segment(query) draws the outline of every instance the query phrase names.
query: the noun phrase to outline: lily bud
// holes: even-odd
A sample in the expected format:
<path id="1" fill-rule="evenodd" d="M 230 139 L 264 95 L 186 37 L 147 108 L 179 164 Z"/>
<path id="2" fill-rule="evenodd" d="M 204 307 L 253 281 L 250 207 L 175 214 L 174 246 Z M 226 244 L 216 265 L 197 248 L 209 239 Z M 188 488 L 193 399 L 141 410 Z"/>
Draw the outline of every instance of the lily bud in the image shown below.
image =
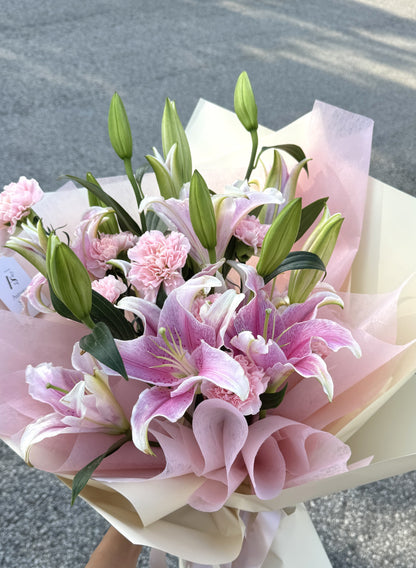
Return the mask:
<path id="1" fill-rule="evenodd" d="M 202 245 L 209 251 L 214 251 L 217 243 L 216 226 L 216 220 L 211 197 L 207 184 L 197 170 L 195 170 L 190 182 L 189 203 L 190 216 L 192 225 L 195 232 Z"/>
<path id="2" fill-rule="evenodd" d="M 120 158 L 124 160 L 132 158 L 132 149 L 133 145 L 130 127 L 124 105 L 118 93 L 114 93 L 110 105 L 108 119 L 108 130 L 111 143 L 115 151 Z"/>
<path id="3" fill-rule="evenodd" d="M 234 108 L 238 118 L 246 130 L 250 131 L 256 131 L 258 128 L 257 111 L 257 107 L 249 78 L 245 71 L 240 74 L 240 75 L 237 81 L 234 93 Z"/>
<path id="4" fill-rule="evenodd" d="M 48 237 L 43 226 L 41 219 L 39 219 L 37 225 L 37 231 L 39 242 L 40 245 L 44 252 L 46 253 L 48 241 Z"/>
<path id="5" fill-rule="evenodd" d="M 192 174 L 192 162 L 189 144 L 183 127 L 176 110 L 175 102 L 167 99 L 165 105 L 162 121 L 161 129 L 162 143 L 164 156 L 166 160 L 171 149 L 176 143 L 177 147 L 172 156 L 171 171 L 175 185 L 180 188 L 186 183 L 190 181 Z"/>
<path id="6" fill-rule="evenodd" d="M 329 261 L 336 244 L 339 232 L 344 219 L 339 213 L 330 216 L 327 206 L 325 206 L 324 212 L 321 220 L 311 234 L 303 247 L 303 250 L 311 252 L 319 256 L 326 266 Z M 304 302 L 322 277 L 322 272 L 318 270 L 305 269 L 292 271 L 289 282 L 288 295 L 292 304 Z"/>
<path id="7" fill-rule="evenodd" d="M 75 253 L 71 250 L 69 246 L 61 242 L 55 234 L 49 235 L 46 257 L 46 264 L 49 282 L 54 292 L 58 298 L 72 313 L 75 317 L 90 327 L 94 326 L 90 316 L 92 305 L 92 291 L 90 278 L 87 271 L 82 263 Z"/>
<path id="8" fill-rule="evenodd" d="M 257 272 L 260 276 L 264 277 L 272 273 L 286 257 L 289 253 L 296 239 L 298 233 L 301 216 L 301 199 L 297 198 L 293 200 L 280 212 L 271 225 L 265 237 L 262 245 L 260 257 L 256 268 Z"/>

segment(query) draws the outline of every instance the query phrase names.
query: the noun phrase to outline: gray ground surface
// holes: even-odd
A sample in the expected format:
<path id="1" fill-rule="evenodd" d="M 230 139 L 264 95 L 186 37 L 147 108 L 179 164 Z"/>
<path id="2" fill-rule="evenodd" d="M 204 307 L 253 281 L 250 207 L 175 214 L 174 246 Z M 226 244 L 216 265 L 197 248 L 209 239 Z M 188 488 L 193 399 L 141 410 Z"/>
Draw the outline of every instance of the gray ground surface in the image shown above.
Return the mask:
<path id="1" fill-rule="evenodd" d="M 375 126 L 371 175 L 415 196 L 416 3 L 412 0 L 289 0 L 259 0 L 253 1 L 209 0 L 97 0 L 64 2 L 59 0 L 23 0 L 14 3 L 0 0 L 0 185 L 4 185 L 24 175 L 37 178 L 46 191 L 59 187 L 58 176 L 67 173 L 83 176 L 88 169 L 101 177 L 121 174 L 121 164 L 108 143 L 106 119 L 111 95 L 116 89 L 123 98 L 131 120 L 137 165 L 154 144 L 160 147 L 159 125 L 165 97 L 174 98 L 185 124 L 200 96 L 232 109 L 234 83 L 241 70 L 247 69 L 256 93 L 260 122 L 276 129 L 309 111 L 315 98 L 374 118 Z M 27 468 L 8 448 L 0 445 L 0 567 L 82 568 L 108 525 L 81 501 L 70 510 L 68 490 L 51 476 Z M 335 568 L 356 568 L 393 566 L 403 568 L 416 567 L 416 475 L 412 473 L 310 503 L 309 509 Z"/>

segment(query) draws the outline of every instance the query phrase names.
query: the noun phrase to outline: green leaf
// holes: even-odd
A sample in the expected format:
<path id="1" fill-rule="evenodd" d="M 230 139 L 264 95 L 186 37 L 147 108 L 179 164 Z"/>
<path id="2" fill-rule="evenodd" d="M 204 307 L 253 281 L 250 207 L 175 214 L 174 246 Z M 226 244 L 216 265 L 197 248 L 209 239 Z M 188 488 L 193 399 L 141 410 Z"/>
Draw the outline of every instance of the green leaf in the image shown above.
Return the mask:
<path id="1" fill-rule="evenodd" d="M 128 381 L 128 378 L 123 361 L 118 350 L 110 330 L 106 324 L 102 322 L 98 322 L 95 326 L 90 334 L 82 337 L 79 343 L 81 348 L 89 353 L 99 361 L 122 376 Z"/>
<path id="2" fill-rule="evenodd" d="M 92 292 L 92 303 L 91 318 L 95 323 L 102 322 L 106 324 L 112 335 L 115 339 L 128 340 L 136 338 L 137 336 L 133 326 L 124 316 L 123 311 L 117 308 L 103 296 L 94 290 Z"/>
<path id="3" fill-rule="evenodd" d="M 287 382 L 284 387 L 280 390 L 274 393 L 269 393 L 265 392 L 260 395 L 260 399 L 262 402 L 261 411 L 270 410 L 268 409 L 273 409 L 280 405 L 283 400 L 287 387 Z"/>
<path id="4" fill-rule="evenodd" d="M 99 466 L 104 459 L 117 451 L 122 445 L 131 440 L 131 433 L 118 440 L 105 452 L 93 460 L 78 472 L 75 476 L 72 483 L 72 492 L 71 505 L 73 505 L 80 492 L 84 489 L 96 468 Z"/>
<path id="5" fill-rule="evenodd" d="M 92 183 L 75 176 L 67 175 L 65 177 L 78 183 L 90 191 L 104 203 L 113 209 L 117 216 L 120 227 L 122 231 L 129 231 L 136 235 L 140 236 L 142 232 L 139 226 L 121 205 L 104 191 L 102 188 Z"/>
<path id="6" fill-rule="evenodd" d="M 304 234 L 311 226 L 321 212 L 325 205 L 329 197 L 324 197 L 313 202 L 308 205 L 302 209 L 301 219 L 298 234 L 296 240 L 299 240 Z"/>
<path id="7" fill-rule="evenodd" d="M 257 157 L 255 166 L 256 168 L 261 154 L 270 149 L 278 149 L 283 151 L 287 153 L 293 157 L 296 161 L 300 162 L 306 159 L 306 157 L 301 147 L 293 144 L 285 144 L 281 145 L 277 145 L 269 146 L 262 147 Z M 307 162 L 303 166 L 304 170 L 309 174 Z"/>
<path id="8" fill-rule="evenodd" d="M 135 178 L 140 187 L 144 176 L 149 170 L 149 168 L 147 164 L 144 164 L 138 168 L 135 173 Z"/>
<path id="9" fill-rule="evenodd" d="M 166 225 L 163 221 L 154 211 L 150 210 L 149 209 L 146 213 L 146 222 L 147 230 L 149 231 L 154 230 L 158 230 L 162 232 L 163 234 L 167 230 L 167 226 Z"/>
<path id="10" fill-rule="evenodd" d="M 326 268 L 320 257 L 313 253 L 306 251 L 292 251 L 287 256 L 279 265 L 278 267 L 269 274 L 264 277 L 264 283 L 266 284 L 280 274 L 284 272 L 292 270 L 307 269 L 319 270 L 325 272 L 326 272 Z"/>

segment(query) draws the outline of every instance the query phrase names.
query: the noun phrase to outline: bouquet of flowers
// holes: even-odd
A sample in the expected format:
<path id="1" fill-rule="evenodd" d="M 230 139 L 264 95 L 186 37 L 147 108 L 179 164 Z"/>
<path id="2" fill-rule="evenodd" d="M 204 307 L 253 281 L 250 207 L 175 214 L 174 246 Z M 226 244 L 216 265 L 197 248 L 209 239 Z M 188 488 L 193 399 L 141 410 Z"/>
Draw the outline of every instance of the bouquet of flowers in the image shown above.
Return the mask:
<path id="1" fill-rule="evenodd" d="M 162 120 L 162 153 L 145 156 L 152 173 L 132 169 L 132 138 L 125 108 L 117 93 L 111 101 L 108 125 L 112 146 L 125 165 L 126 177 L 99 181 L 89 172 L 85 178 L 67 176 L 83 188 L 71 185 L 45 197 L 37 182 L 23 177 L 0 193 L 0 226 L 4 255 L 0 260 L 10 289 L 0 297 L 11 311 L 2 310 L 0 345 L 2 352 L 0 436 L 31 465 L 55 473 L 72 487 L 72 501 L 80 494 L 133 542 L 147 544 L 194 562 L 216 564 L 235 561 L 234 566 L 262 566 L 283 513 L 277 511 L 316 496 L 395 473 L 381 469 L 370 447 L 352 453 L 349 441 L 410 377 L 415 358 L 414 324 L 396 339 L 398 301 L 406 283 L 394 291 L 370 295 L 359 282 L 368 267 L 365 259 L 354 273 L 351 268 L 360 245 L 365 207 L 372 121 L 317 102 L 310 118 L 308 136 L 290 132 L 271 133 L 258 125 L 256 103 L 247 73 L 240 74 L 234 94 L 235 115 L 209 108 L 194 117 L 185 133 L 173 102 L 167 99 Z M 260 550 L 253 535 L 261 531 L 269 545 Z M 215 130 L 220 122 L 225 128 L 224 136 Z M 208 162 L 204 152 L 212 144 Z M 19 314 L 21 301 L 27 313 Z"/>

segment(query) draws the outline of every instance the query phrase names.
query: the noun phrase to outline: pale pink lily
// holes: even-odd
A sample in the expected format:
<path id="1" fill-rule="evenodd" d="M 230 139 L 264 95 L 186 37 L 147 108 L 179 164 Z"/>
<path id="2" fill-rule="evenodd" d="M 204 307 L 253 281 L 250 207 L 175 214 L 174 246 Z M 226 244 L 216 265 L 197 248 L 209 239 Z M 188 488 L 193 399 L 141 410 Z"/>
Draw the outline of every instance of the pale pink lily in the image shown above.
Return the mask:
<path id="1" fill-rule="evenodd" d="M 317 311 L 319 307 L 330 303 L 342 305 L 342 299 L 330 292 L 320 292 L 310 296 L 308 300 L 301 304 L 293 304 L 285 309 L 278 309 L 268 300 L 264 291 L 258 287 L 260 279 L 251 273 L 255 270 L 246 265 L 244 269 L 247 275 L 246 285 L 250 285 L 255 295 L 251 301 L 240 309 L 233 323 L 234 334 L 229 330 L 228 340 L 230 345 L 239 352 L 245 355 L 268 375 L 270 383 L 268 389 L 274 391 L 294 371 L 304 378 L 316 378 L 321 384 L 326 395 L 332 400 L 334 391 L 333 382 L 324 360 L 329 351 L 337 351 L 345 346 L 358 358 L 361 354 L 360 348 L 349 330 L 331 320 L 317 318 Z"/>
<path id="2" fill-rule="evenodd" d="M 51 413 L 43 415 L 37 420 L 27 426 L 22 436 L 20 444 L 22 453 L 25 457 L 26 461 L 30 462 L 30 450 L 32 446 L 48 438 L 63 434 L 69 434 L 87 432 L 97 432 L 115 435 L 119 435 L 128 431 L 130 427 L 129 423 L 120 406 L 112 394 L 107 377 L 103 372 L 97 369 L 92 370 L 92 374 L 82 372 L 77 370 L 54 367 L 49 363 L 43 363 L 36 367 L 28 366 L 26 373 L 26 380 L 29 386 L 29 392 L 32 398 L 49 405 L 53 409 Z"/>
<path id="3" fill-rule="evenodd" d="M 259 206 L 267 204 L 280 204 L 283 200 L 282 194 L 271 187 L 263 192 L 253 191 L 245 181 L 240 187 L 234 186 L 226 193 L 213 195 L 212 199 L 217 227 L 217 243 L 215 251 L 217 260 L 223 258 L 228 244 L 238 224 L 252 211 Z M 194 231 L 190 218 L 188 198 L 180 199 L 171 198 L 166 200 L 161 197 L 148 197 L 141 202 L 141 210 L 153 210 L 165 223 L 170 229 L 179 231 L 187 237 L 191 245 L 190 254 L 202 267 L 209 263 L 209 253 L 201 244 Z"/>
<path id="4" fill-rule="evenodd" d="M 32 279 L 26 289 L 22 294 L 20 298 L 24 305 L 27 313 L 30 313 L 30 306 L 39 312 L 44 313 L 53 313 L 54 311 L 51 304 L 49 290 L 48 282 L 45 276 L 38 272 Z"/>
<path id="5" fill-rule="evenodd" d="M 109 268 L 108 262 L 113 259 L 116 259 L 120 252 L 130 249 L 137 241 L 137 237 L 129 232 L 122 232 L 115 234 L 100 234 L 98 230 L 101 222 L 112 210 L 106 208 L 94 207 L 89 210 L 80 224 L 75 231 L 74 240 L 71 247 L 80 259 L 88 271 L 97 278 L 103 278 Z"/>
<path id="6" fill-rule="evenodd" d="M 118 341 L 117 344 L 129 377 L 155 386 L 142 392 L 132 412 L 133 441 L 138 448 L 146 453 L 151 453 L 147 438 L 148 425 L 155 417 L 164 417 L 174 423 L 181 418 L 192 403 L 198 386 L 210 383 L 234 393 L 244 401 L 249 394 L 250 386 L 244 368 L 226 352 L 220 349 L 224 342 L 224 335 L 237 308 L 244 296 L 232 290 L 222 293 L 198 319 L 192 312 L 192 304 L 197 297 L 222 284 L 216 277 L 206 275 L 193 278 L 170 294 L 161 309 L 158 324 L 158 332 L 156 336 L 145 335 L 130 341 Z"/>

